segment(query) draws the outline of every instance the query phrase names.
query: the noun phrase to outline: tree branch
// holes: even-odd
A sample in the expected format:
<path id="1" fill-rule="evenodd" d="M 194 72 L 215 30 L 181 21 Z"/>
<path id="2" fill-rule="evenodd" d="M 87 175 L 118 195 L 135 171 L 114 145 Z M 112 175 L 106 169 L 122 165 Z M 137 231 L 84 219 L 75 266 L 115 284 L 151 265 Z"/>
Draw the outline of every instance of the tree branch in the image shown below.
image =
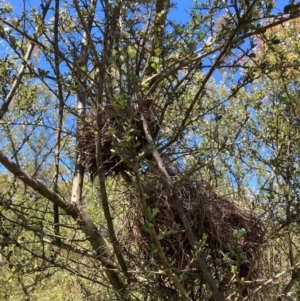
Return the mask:
<path id="1" fill-rule="evenodd" d="M 186 215 L 181 201 L 173 186 L 173 183 L 157 149 L 154 149 L 152 153 L 154 158 L 156 161 L 159 169 L 166 183 L 169 187 L 171 191 L 174 198 L 173 206 L 177 211 L 181 219 L 188 238 L 191 245 L 197 258 L 200 269 L 206 282 L 209 286 L 215 300 L 216 301 L 223 301 L 224 299 L 219 290 L 212 276 L 209 271 L 196 239 L 188 219 Z M 143 129 L 145 133 L 147 139 L 149 143 L 154 143 L 149 128 L 147 121 L 141 112 L 141 118 L 143 125 Z"/>

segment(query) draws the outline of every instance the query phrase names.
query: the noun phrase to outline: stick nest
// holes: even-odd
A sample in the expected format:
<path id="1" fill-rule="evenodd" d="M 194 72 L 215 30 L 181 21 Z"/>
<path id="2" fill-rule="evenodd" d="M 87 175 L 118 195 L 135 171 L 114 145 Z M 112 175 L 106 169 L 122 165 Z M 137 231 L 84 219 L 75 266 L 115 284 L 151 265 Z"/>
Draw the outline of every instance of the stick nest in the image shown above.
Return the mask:
<path id="1" fill-rule="evenodd" d="M 96 157 L 97 153 L 96 142 L 96 135 L 98 131 L 101 131 L 102 158 L 104 170 L 107 175 L 114 173 L 115 174 L 124 174 L 124 172 L 130 170 L 130 168 L 126 162 L 128 158 L 131 158 L 134 153 L 137 153 L 143 149 L 148 143 L 143 131 L 141 120 L 136 116 L 132 116 L 128 119 L 128 113 L 122 110 L 111 107 L 107 107 L 102 115 L 102 124 L 97 126 L 97 118 L 96 113 L 91 112 L 84 118 L 86 119 L 78 121 L 78 138 L 80 157 L 80 162 L 89 172 L 92 178 L 96 175 L 98 170 Z M 157 136 L 159 129 L 159 125 L 152 111 L 145 113 L 153 139 Z"/>
<path id="2" fill-rule="evenodd" d="M 255 215 L 239 206 L 233 202 L 214 193 L 210 187 L 201 181 L 192 180 L 183 182 L 176 192 L 182 203 L 194 234 L 200 246 L 200 250 L 212 275 L 216 280 L 222 291 L 227 290 L 232 283 L 233 275 L 231 267 L 235 264 L 237 271 L 236 277 L 252 281 L 258 276 L 258 266 L 259 250 L 264 242 L 264 228 L 262 223 Z M 183 285 L 187 291 L 194 291 L 195 287 L 202 288 L 204 283 L 190 244 L 178 213 L 172 205 L 173 201 L 172 193 L 168 192 L 165 184 L 158 175 L 145 178 L 144 192 L 146 196 L 147 204 L 153 214 L 153 220 L 146 221 L 141 209 L 137 191 L 133 187 L 127 194 L 127 199 L 133 209 L 127 219 L 128 227 L 131 231 L 131 239 L 135 240 L 144 256 L 145 261 L 154 269 L 161 269 L 161 264 L 147 228 L 150 222 L 153 224 L 160 238 L 161 244 L 174 272 L 181 271 Z M 243 294 L 247 294 L 248 287 L 243 287 Z M 177 180 L 175 175 L 173 180 Z"/>

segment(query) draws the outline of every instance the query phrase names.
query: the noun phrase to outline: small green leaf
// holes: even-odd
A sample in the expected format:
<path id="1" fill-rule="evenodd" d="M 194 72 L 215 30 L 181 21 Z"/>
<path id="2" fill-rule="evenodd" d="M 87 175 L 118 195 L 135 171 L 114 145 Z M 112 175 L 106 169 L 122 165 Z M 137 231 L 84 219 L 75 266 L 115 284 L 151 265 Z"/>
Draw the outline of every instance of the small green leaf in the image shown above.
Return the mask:
<path id="1" fill-rule="evenodd" d="M 158 270 L 158 273 L 162 275 L 165 275 L 166 274 L 164 270 Z"/>
<path id="2" fill-rule="evenodd" d="M 146 81 L 142 83 L 142 87 L 144 88 L 148 88 L 150 83 L 149 81 Z"/>
<path id="3" fill-rule="evenodd" d="M 135 49 L 130 46 L 128 46 L 128 50 L 127 48 L 129 59 L 135 58 L 134 57 L 136 56 L 136 52 Z"/>
<path id="4" fill-rule="evenodd" d="M 157 246 L 153 243 L 151 243 L 150 246 L 150 251 L 155 253 L 156 251 L 157 253 Z"/>
<path id="5" fill-rule="evenodd" d="M 231 266 L 231 273 L 234 274 L 238 274 L 238 270 L 236 266 Z"/>
<path id="6" fill-rule="evenodd" d="M 157 64 L 154 62 L 152 62 L 151 65 L 151 67 L 157 71 Z"/>
<path id="7" fill-rule="evenodd" d="M 157 208 L 153 208 L 151 214 L 151 218 L 153 218 L 161 211 Z"/>

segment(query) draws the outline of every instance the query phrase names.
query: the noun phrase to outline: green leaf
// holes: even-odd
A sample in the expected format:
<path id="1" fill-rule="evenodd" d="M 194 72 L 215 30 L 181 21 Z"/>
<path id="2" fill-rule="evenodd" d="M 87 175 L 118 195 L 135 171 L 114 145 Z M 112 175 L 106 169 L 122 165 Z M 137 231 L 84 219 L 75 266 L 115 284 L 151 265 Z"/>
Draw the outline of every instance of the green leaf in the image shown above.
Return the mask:
<path id="1" fill-rule="evenodd" d="M 154 253 L 156 253 L 158 249 L 157 250 L 157 246 L 153 243 L 151 243 L 150 246 L 150 251 Z"/>
<path id="2" fill-rule="evenodd" d="M 134 48 L 130 46 L 129 45 L 127 50 L 128 54 L 130 60 L 131 59 L 135 57 L 136 56 L 136 52 Z"/>
<path id="3" fill-rule="evenodd" d="M 151 214 L 151 218 L 153 218 L 160 212 L 159 208 L 153 208 Z"/>
<path id="4" fill-rule="evenodd" d="M 232 265 L 231 268 L 231 273 L 236 275 L 237 273 L 238 275 L 238 268 L 237 267 Z"/>
<path id="5" fill-rule="evenodd" d="M 157 71 L 157 64 L 154 62 L 152 62 L 151 65 L 152 68 Z"/>

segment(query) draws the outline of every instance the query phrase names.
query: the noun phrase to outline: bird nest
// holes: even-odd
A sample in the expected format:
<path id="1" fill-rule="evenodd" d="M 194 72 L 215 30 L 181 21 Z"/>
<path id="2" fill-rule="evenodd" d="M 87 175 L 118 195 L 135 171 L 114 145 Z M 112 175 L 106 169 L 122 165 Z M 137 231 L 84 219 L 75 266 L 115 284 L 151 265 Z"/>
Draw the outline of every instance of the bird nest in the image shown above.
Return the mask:
<path id="1" fill-rule="evenodd" d="M 97 127 L 97 118 L 96 113 L 91 112 L 83 119 L 78 122 L 78 139 L 80 158 L 80 163 L 88 170 L 92 177 L 94 177 L 98 170 L 97 165 L 96 154 L 97 150 L 96 145 L 96 134 L 100 130 L 102 153 L 102 159 L 104 170 L 107 175 L 114 173 L 115 174 L 123 174 L 130 169 L 129 165 L 126 163 L 127 159 L 132 157 L 133 153 L 137 153 L 143 149 L 148 144 L 144 134 L 141 120 L 139 119 L 137 115 L 128 117 L 127 111 L 108 106 L 102 115 L 102 124 Z M 149 111 L 149 112 L 143 114 L 145 115 L 153 138 L 155 138 L 159 131 L 159 127 L 153 113 Z"/>
<path id="2" fill-rule="evenodd" d="M 93 179 L 96 174 L 98 169 L 97 166 L 96 151 L 97 153 L 96 140 L 96 135 L 98 130 L 96 117 L 96 113 L 90 113 L 84 120 L 80 120 L 78 124 L 79 129 L 78 134 L 78 138 L 80 157 L 80 162 L 89 172 Z M 126 166 L 122 162 L 120 155 L 118 155 L 116 151 L 113 150 L 115 142 L 119 139 L 113 136 L 113 130 L 117 125 L 117 121 L 112 118 L 105 116 L 105 121 L 103 124 L 101 131 L 102 157 L 103 164 L 105 172 L 109 173 L 111 171 L 119 172 L 117 171 L 121 170 L 125 170 Z"/>
<path id="3" fill-rule="evenodd" d="M 238 279 L 242 281 L 243 278 L 249 282 L 258 276 L 259 269 L 257 265 L 260 254 L 259 250 L 264 242 L 264 228 L 262 222 L 253 214 L 229 200 L 214 193 L 210 187 L 201 181 L 191 180 L 183 183 L 177 191 L 192 229 L 200 247 L 200 251 L 204 257 L 210 272 L 223 292 L 230 290 L 230 285 Z M 200 297 L 204 282 L 200 275 L 203 273 L 198 269 L 197 261 L 193 256 L 192 247 L 188 239 L 179 216 L 173 205 L 173 197 L 168 192 L 164 183 L 159 176 L 151 176 L 149 182 L 145 179 L 144 192 L 146 196 L 147 205 L 155 215 L 152 222 L 160 238 L 161 244 L 173 270 L 180 273 L 183 284 L 186 290 Z M 136 245 L 140 246 L 140 250 L 144 256 L 145 261 L 154 269 L 161 269 L 161 263 L 147 228 L 147 223 L 139 205 L 139 197 L 135 187 L 127 192 L 127 201 L 131 204 L 133 209 L 127 218 L 127 224 L 130 231 L 131 239 L 136 241 Z M 244 285 L 243 294 L 249 292 L 250 286 Z M 199 292 L 194 292 L 196 287 Z"/>

